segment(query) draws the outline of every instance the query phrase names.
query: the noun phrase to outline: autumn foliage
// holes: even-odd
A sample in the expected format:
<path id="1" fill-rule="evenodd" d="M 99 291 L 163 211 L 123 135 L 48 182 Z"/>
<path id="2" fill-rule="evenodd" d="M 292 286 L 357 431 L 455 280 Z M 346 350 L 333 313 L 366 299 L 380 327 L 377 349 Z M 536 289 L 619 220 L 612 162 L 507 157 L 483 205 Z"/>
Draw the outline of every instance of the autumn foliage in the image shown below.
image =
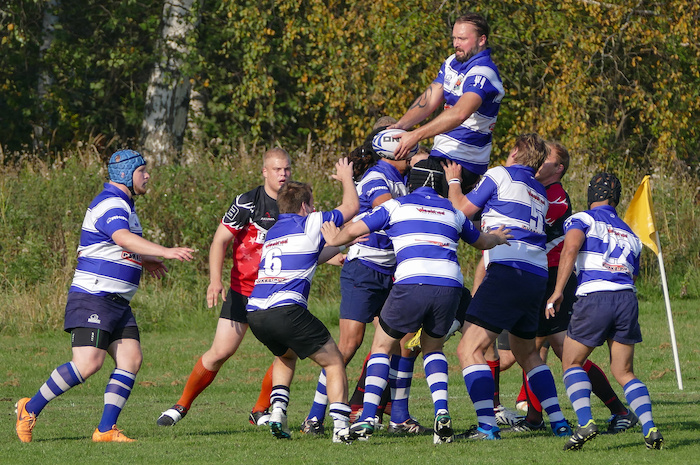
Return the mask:
<path id="1" fill-rule="evenodd" d="M 205 113 L 197 119 L 199 139 L 188 141 L 214 153 L 241 140 L 266 144 L 276 141 L 293 148 L 358 144 L 377 115 L 387 114 L 399 117 L 434 78 L 442 61 L 451 53 L 451 23 L 463 10 L 479 11 L 488 18 L 492 29 L 489 40 L 507 90 L 494 139 L 496 160 L 519 132 L 532 131 L 560 140 L 594 164 L 663 172 L 694 171 L 699 160 L 700 94 L 700 4 L 694 0 L 645 1 L 543 0 L 459 1 L 389 0 L 265 0 L 257 1 L 201 0 L 191 18 L 199 21 L 195 35 L 187 39 L 187 64 L 182 72 L 205 98 Z M 72 147 L 80 141 L 98 140 L 103 151 L 138 142 L 145 92 L 161 20 L 162 3 L 107 0 L 76 0 L 51 3 L 39 0 L 0 6 L 0 146 L 6 163 L 23 150 L 36 150 L 42 156 Z M 47 7 L 60 19 L 50 47 L 45 50 L 41 17 Z M 41 99 L 37 90 L 43 75 L 51 79 L 47 94 Z"/>

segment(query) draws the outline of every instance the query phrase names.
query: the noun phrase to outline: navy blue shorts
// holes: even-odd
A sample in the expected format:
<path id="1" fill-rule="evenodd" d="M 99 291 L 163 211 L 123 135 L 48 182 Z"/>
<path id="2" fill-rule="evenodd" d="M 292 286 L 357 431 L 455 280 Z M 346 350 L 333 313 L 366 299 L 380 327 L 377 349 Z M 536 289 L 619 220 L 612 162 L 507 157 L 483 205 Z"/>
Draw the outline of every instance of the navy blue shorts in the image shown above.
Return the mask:
<path id="1" fill-rule="evenodd" d="M 358 258 L 344 263 L 340 276 L 341 301 L 340 308 L 340 319 L 354 320 L 364 323 L 370 323 L 378 315 L 389 295 L 393 281 L 392 276 L 377 271 L 364 264 Z"/>
<path id="2" fill-rule="evenodd" d="M 641 330 L 638 321 L 638 300 L 632 289 L 622 291 L 610 291 L 596 292 L 583 296 L 579 296 L 573 307 L 573 313 L 569 324 L 567 336 L 588 347 L 597 347 L 603 345 L 605 341 L 610 339 L 623 344 L 634 344 L 642 341 Z"/>
<path id="3" fill-rule="evenodd" d="M 223 302 L 220 314 L 220 318 L 235 321 L 241 323 L 247 324 L 247 315 L 246 306 L 249 298 L 229 288 L 227 293 L 226 300 Z"/>
<path id="4" fill-rule="evenodd" d="M 460 300 L 463 294 L 463 288 L 431 285 L 407 284 L 397 284 L 392 287 L 389 297 L 381 311 L 380 320 L 383 329 L 392 337 L 399 339 L 405 334 L 415 332 L 422 327 L 424 332 L 435 339 L 445 336 L 449 330 L 455 318 Z"/>
<path id="5" fill-rule="evenodd" d="M 307 309 L 298 305 L 287 305 L 264 310 L 257 310 L 248 313 L 248 324 L 255 337 L 267 347 L 276 356 L 283 356 L 290 348 L 302 359 L 314 354 L 324 346 L 332 337 L 325 325 Z"/>
<path id="6" fill-rule="evenodd" d="M 523 339 L 533 339 L 536 335 L 538 327 L 541 303 L 545 293 L 547 278 L 525 271 L 493 262 L 489 267 L 483 280 L 472 300 L 467 311 L 466 321 L 477 325 L 495 333 L 500 333 L 505 329 L 514 335 Z"/>
<path id="7" fill-rule="evenodd" d="M 69 292 L 65 309 L 64 330 L 69 333 L 75 328 L 82 328 L 97 329 L 112 334 L 126 327 L 138 327 L 128 300 L 115 295 L 109 296 L 100 296 L 79 292 Z"/>
<path id="8" fill-rule="evenodd" d="M 537 337 L 546 337 L 567 330 L 571 316 L 573 305 L 576 300 L 575 292 L 577 287 L 577 282 L 576 275 L 572 273 L 568 280 L 563 292 L 563 299 L 559 310 L 554 317 L 547 319 L 545 315 L 547 300 L 554 290 L 556 282 L 558 267 L 550 267 L 545 297 L 542 302 L 540 311 L 539 324 L 537 332 Z"/>
<path id="9" fill-rule="evenodd" d="M 462 293 L 459 304 L 456 314 L 455 319 L 459 321 L 460 327 L 464 324 L 466 312 L 470 303 L 472 299 L 471 293 L 468 288 L 462 287 Z"/>

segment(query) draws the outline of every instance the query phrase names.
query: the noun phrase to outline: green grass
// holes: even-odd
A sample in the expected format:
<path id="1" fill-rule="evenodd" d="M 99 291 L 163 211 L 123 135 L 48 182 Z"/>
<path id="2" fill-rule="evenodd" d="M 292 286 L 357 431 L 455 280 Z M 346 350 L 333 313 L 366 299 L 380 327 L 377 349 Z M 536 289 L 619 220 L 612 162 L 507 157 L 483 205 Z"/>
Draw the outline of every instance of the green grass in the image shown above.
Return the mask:
<path id="1" fill-rule="evenodd" d="M 369 443 L 331 444 L 330 438 L 308 438 L 293 430 L 293 441 L 274 440 L 266 429 L 249 426 L 246 416 L 257 398 L 259 382 L 273 357 L 249 334 L 236 355 L 225 364 L 216 380 L 196 401 L 187 418 L 171 429 L 156 426 L 156 417 L 176 401 L 194 362 L 210 345 L 217 313 L 184 321 L 181 328 L 145 332 L 141 335 L 145 360 L 132 395 L 118 423 L 137 444 L 92 444 L 90 437 L 101 415 L 103 389 L 112 367 L 110 363 L 85 383 L 51 402 L 39 418 L 31 445 L 18 442 L 14 430 L 14 404 L 19 397 L 32 396 L 54 368 L 70 358 L 69 336 L 59 331 L 22 337 L 0 336 L 0 403 L 4 427 L 0 428 L 0 462 L 9 464 L 90 462 L 113 463 L 246 463 L 315 464 L 404 463 L 419 464 L 428 462 L 498 464 L 506 463 L 665 464 L 697 463 L 697 445 L 700 440 L 700 394 L 698 390 L 700 336 L 694 325 L 698 300 L 673 301 L 673 305 L 685 390 L 678 391 L 663 300 L 642 302 L 641 320 L 645 341 L 637 347 L 636 374 L 649 385 L 656 421 L 666 440 L 666 451 L 647 451 L 643 445 L 640 428 L 617 436 L 601 435 L 579 453 L 562 452 L 563 440 L 547 434 L 508 434 L 499 442 L 455 443 L 435 448 L 430 437 L 396 438 L 378 432 Z M 445 346 L 450 364 L 450 406 L 456 429 L 461 432 L 475 422 L 475 413 L 465 388 L 455 356 L 457 337 Z M 291 427 L 301 423 L 310 406 L 318 370 L 311 361 L 300 361 L 291 391 L 289 417 Z M 432 421 L 432 406 L 421 366 L 418 362 L 411 394 L 411 413 L 426 425 Z M 501 375 L 501 397 L 506 406 L 513 407 L 521 376 L 514 368 Z M 568 419 L 575 418 L 561 384 L 561 366 L 551 361 L 564 412 Z M 371 332 L 348 370 L 353 383 L 361 363 L 368 349 Z M 595 419 L 602 428 L 609 413 L 597 399 L 592 400 Z M 592 359 L 607 370 L 605 349 L 595 350 Z M 332 314 L 327 307 L 320 314 Z M 621 396 L 620 386 L 613 385 Z"/>

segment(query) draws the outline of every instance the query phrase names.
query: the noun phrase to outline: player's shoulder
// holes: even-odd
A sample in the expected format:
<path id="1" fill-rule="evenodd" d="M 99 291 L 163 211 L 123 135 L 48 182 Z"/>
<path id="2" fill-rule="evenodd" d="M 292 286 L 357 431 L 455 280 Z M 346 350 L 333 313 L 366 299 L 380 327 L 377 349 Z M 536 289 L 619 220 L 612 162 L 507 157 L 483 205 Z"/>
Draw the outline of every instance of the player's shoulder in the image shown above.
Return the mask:
<path id="1" fill-rule="evenodd" d="M 255 200 L 260 198 L 261 195 L 264 195 L 264 186 L 260 185 L 250 190 L 240 194 L 237 197 L 238 200 L 243 203 L 255 202 Z"/>
<path id="2" fill-rule="evenodd" d="M 109 189 L 106 188 L 98 194 L 92 201 L 89 207 L 93 214 L 100 214 L 113 209 L 122 209 L 128 212 L 132 212 L 132 205 L 124 198 L 117 193 Z"/>

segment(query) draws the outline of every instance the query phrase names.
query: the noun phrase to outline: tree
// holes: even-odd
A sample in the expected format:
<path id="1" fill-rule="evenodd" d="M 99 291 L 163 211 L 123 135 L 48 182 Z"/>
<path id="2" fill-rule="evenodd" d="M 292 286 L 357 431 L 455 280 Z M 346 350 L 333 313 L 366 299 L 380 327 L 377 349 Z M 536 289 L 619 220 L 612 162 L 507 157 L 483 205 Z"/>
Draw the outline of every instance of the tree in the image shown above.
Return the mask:
<path id="1" fill-rule="evenodd" d="M 184 134 L 186 128 L 191 84 L 189 78 L 183 71 L 189 51 L 187 40 L 200 20 L 195 0 L 167 0 L 163 9 L 163 26 L 158 48 L 161 55 L 151 74 L 147 88 L 143 122 L 141 128 L 141 146 L 145 156 L 157 164 L 162 164 L 172 160 L 181 151 Z"/>

